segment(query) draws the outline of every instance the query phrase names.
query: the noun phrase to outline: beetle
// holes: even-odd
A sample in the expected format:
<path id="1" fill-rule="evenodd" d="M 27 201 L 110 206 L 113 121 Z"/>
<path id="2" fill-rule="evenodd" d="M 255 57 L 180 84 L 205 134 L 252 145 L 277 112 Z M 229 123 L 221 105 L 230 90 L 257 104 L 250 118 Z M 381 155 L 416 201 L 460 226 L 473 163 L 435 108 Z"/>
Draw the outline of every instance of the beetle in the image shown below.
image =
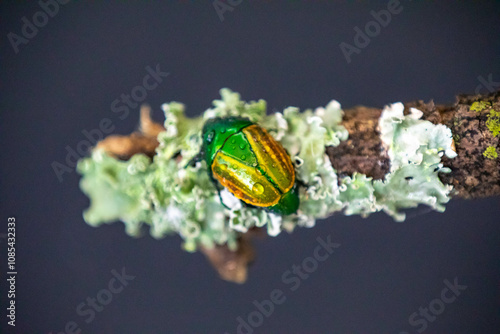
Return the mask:
<path id="1" fill-rule="evenodd" d="M 295 171 L 291 159 L 281 144 L 274 139 L 265 129 L 243 117 L 221 117 L 208 120 L 204 125 L 202 132 L 202 147 L 197 160 L 205 159 L 210 177 L 218 189 L 217 182 L 228 190 L 236 197 L 251 206 L 259 207 L 280 215 L 288 215 L 296 212 L 299 205 L 298 191 L 295 180 Z"/>

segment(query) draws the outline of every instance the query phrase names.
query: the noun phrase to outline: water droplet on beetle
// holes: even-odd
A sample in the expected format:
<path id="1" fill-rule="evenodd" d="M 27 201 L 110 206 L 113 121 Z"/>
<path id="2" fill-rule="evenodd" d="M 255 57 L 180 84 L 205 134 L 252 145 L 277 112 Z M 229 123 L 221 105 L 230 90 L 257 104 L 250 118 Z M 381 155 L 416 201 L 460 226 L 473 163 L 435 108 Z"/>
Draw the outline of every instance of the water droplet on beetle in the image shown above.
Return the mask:
<path id="1" fill-rule="evenodd" d="M 220 166 L 220 170 L 223 171 L 227 170 L 227 167 L 229 167 L 225 164 L 221 164 Z"/>
<path id="2" fill-rule="evenodd" d="M 244 150 L 246 147 L 246 145 L 244 144 L 242 144 L 238 147 L 242 150 Z"/>
<path id="3" fill-rule="evenodd" d="M 212 142 L 215 135 L 215 131 L 213 129 L 207 136 L 207 142 L 210 143 Z"/>
<path id="4" fill-rule="evenodd" d="M 259 195 L 263 193 L 264 191 L 264 187 L 263 185 L 259 183 L 255 183 L 253 186 L 252 191 L 257 195 Z"/>
<path id="5" fill-rule="evenodd" d="M 226 132 L 226 129 L 224 128 L 220 130 L 220 133 L 223 134 Z"/>
<path id="6" fill-rule="evenodd" d="M 241 157 L 242 160 L 245 160 L 246 158 L 245 154 L 244 156 L 243 154 Z"/>

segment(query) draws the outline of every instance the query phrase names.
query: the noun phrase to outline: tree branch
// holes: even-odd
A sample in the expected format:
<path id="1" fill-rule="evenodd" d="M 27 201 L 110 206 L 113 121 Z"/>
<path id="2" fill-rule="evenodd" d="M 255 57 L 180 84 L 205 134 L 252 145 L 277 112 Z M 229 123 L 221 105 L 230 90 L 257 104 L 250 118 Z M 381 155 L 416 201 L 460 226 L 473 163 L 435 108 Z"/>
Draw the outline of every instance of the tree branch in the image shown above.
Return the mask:
<path id="1" fill-rule="evenodd" d="M 412 107 L 424 112 L 422 118 L 436 124 L 444 124 L 452 130 L 457 157 L 453 159 L 443 158 L 445 166 L 452 170 L 449 174 L 441 173 L 440 177 L 443 183 L 453 185 L 453 196 L 464 198 L 475 198 L 500 195 L 500 158 L 486 155 L 485 151 L 490 147 L 492 152 L 498 150 L 500 139 L 494 128 L 495 124 L 500 128 L 500 91 L 486 95 L 460 95 L 454 105 L 435 105 L 432 101 L 428 103 L 418 101 L 405 104 L 406 113 Z M 344 176 L 349 176 L 356 172 L 377 179 L 383 179 L 390 170 L 390 163 L 387 148 L 382 145 L 377 125 L 383 109 L 358 106 L 346 110 L 342 124 L 349 132 L 349 138 L 336 147 L 327 147 L 326 152 L 340 179 Z M 151 120 L 149 107 L 143 106 L 141 110 L 141 130 L 128 136 L 110 136 L 98 143 L 97 147 L 122 160 L 128 160 L 133 154 L 144 153 L 151 157 L 155 154 L 155 149 L 158 145 L 156 138 L 159 132 L 164 131 L 163 126 Z M 201 245 L 200 249 L 216 269 L 222 278 L 233 282 L 242 283 L 246 280 L 248 264 L 253 260 L 253 251 L 248 239 L 256 232 L 252 230 L 240 237 L 238 250 L 232 251 L 225 245 L 208 248 Z"/>
<path id="2" fill-rule="evenodd" d="M 405 104 L 405 109 L 416 108 L 423 112 L 422 118 L 436 124 L 443 124 L 451 129 L 455 143 L 455 149 L 458 155 L 453 159 L 443 158 L 445 166 L 453 170 L 448 174 L 440 174 L 441 182 L 455 186 L 452 196 L 464 198 L 476 198 L 500 195 L 500 158 L 493 159 L 485 157 L 483 153 L 489 147 L 499 148 L 500 137 L 493 134 L 488 126 L 491 111 L 500 112 L 500 91 L 487 95 L 459 95 L 455 104 L 451 105 L 436 105 L 432 102 L 426 103 L 419 101 Z M 382 109 L 359 106 L 351 109 L 346 109 L 342 125 L 349 131 L 349 138 L 336 147 L 327 147 L 326 151 L 333 166 L 339 174 L 339 178 L 358 172 L 377 179 L 382 179 L 389 172 L 390 166 L 386 148 L 382 144 L 377 128 Z M 470 110 L 474 102 L 483 102 L 485 107 L 482 111 Z"/>

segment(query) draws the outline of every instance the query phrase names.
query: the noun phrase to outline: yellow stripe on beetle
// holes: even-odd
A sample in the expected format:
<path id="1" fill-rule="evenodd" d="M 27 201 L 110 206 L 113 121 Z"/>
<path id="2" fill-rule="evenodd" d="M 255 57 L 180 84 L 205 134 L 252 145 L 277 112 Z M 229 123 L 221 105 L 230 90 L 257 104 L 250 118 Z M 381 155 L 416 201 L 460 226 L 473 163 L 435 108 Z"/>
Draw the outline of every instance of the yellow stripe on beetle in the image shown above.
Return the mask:
<path id="1" fill-rule="evenodd" d="M 249 204 L 264 207 L 268 207 L 277 204 L 281 195 L 275 188 L 272 183 L 268 181 L 266 177 L 258 173 L 256 169 L 241 162 L 219 151 L 216 155 L 212 167 L 212 171 L 215 178 L 238 198 Z"/>
<path id="2" fill-rule="evenodd" d="M 276 184 L 281 192 L 284 193 L 288 192 L 293 187 L 295 180 L 295 171 L 290 158 L 282 146 L 277 142 L 274 139 L 266 130 L 257 125 L 251 125 L 242 130 L 250 144 L 251 147 L 257 158 L 259 165 L 264 171 Z"/>

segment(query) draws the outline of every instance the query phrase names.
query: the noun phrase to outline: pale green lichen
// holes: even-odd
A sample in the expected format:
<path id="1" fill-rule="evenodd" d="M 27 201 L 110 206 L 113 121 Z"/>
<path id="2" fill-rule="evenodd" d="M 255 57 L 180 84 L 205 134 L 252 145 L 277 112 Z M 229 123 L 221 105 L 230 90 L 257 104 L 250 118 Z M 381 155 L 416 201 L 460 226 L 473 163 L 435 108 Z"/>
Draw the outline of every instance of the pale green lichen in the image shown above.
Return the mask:
<path id="1" fill-rule="evenodd" d="M 389 149 L 389 156 L 391 160 L 391 172 L 386 177 L 384 181 L 378 181 L 374 183 L 378 203 L 382 205 L 382 209 L 389 214 L 394 216 L 396 220 L 404 220 L 404 214 L 398 212 L 398 208 L 404 208 L 415 207 L 419 204 L 426 204 L 439 211 L 444 211 L 444 205 L 449 199 L 448 195 L 453 187 L 441 183 L 438 176 L 438 172 L 450 172 L 449 168 L 444 168 L 441 162 L 441 157 L 445 155 L 450 158 L 454 158 L 456 154 L 452 149 L 452 134 L 450 129 L 443 125 L 435 125 L 428 121 L 421 120 L 422 112 L 414 108 L 410 109 L 410 115 L 403 115 L 404 106 L 400 103 L 396 103 L 384 109 L 379 122 L 382 141 Z"/>
<path id="2" fill-rule="evenodd" d="M 442 185 L 437 173 L 449 171 L 441 165 L 442 154 L 452 157 L 456 154 L 451 150 L 451 130 L 420 119 L 421 113 L 413 108 L 411 115 L 403 115 L 403 104 L 395 104 L 385 108 L 380 120 L 380 129 L 383 143 L 388 146 L 392 171 L 382 180 L 374 180 L 361 174 L 339 179 L 325 152 L 325 147 L 337 145 L 349 135 L 341 124 L 343 112 L 338 102 L 332 101 L 326 107 L 300 112 L 298 108 L 288 107 L 282 112 L 266 115 L 266 101 L 242 102 L 238 93 L 223 88 L 221 92 L 222 99 L 213 102 L 214 107 L 205 111 L 201 117 L 191 119 L 184 116 L 184 105 L 174 102 L 164 105 L 166 131 L 158 134 L 159 146 L 152 162 L 144 155 L 137 155 L 125 162 L 110 157 L 101 151 L 95 150 L 90 157 L 79 162 L 78 169 L 82 175 L 81 188 L 90 198 L 91 204 L 84 214 L 85 220 L 92 226 L 117 220 L 125 222 L 127 234 L 139 236 L 142 224 L 149 225 L 149 234 L 158 239 L 170 234 L 178 234 L 184 239 L 183 248 L 192 252 L 201 244 L 209 247 L 215 244 L 227 244 L 235 250 L 238 236 L 252 227 L 266 227 L 269 235 L 277 235 L 283 230 L 291 231 L 297 226 L 313 227 L 317 218 L 324 218 L 339 210 L 348 215 L 357 214 L 365 216 L 383 210 L 400 222 L 405 216 L 399 210 L 425 204 L 441 212 L 449 198 L 450 186 Z M 201 149 L 201 128 L 208 118 L 230 116 L 244 116 L 266 128 L 287 150 L 295 164 L 297 181 L 304 185 L 299 187 L 300 205 L 297 214 L 280 217 L 261 209 L 246 206 L 226 190 L 220 193 L 229 209 L 221 204 L 217 191 L 208 176 L 206 164 L 202 162 L 193 167 L 187 164 Z"/>
<path id="3" fill-rule="evenodd" d="M 491 160 L 498 158 L 498 154 L 495 147 L 491 146 L 488 146 L 483 153 L 483 156 L 487 158 L 488 159 L 493 159 Z"/>

